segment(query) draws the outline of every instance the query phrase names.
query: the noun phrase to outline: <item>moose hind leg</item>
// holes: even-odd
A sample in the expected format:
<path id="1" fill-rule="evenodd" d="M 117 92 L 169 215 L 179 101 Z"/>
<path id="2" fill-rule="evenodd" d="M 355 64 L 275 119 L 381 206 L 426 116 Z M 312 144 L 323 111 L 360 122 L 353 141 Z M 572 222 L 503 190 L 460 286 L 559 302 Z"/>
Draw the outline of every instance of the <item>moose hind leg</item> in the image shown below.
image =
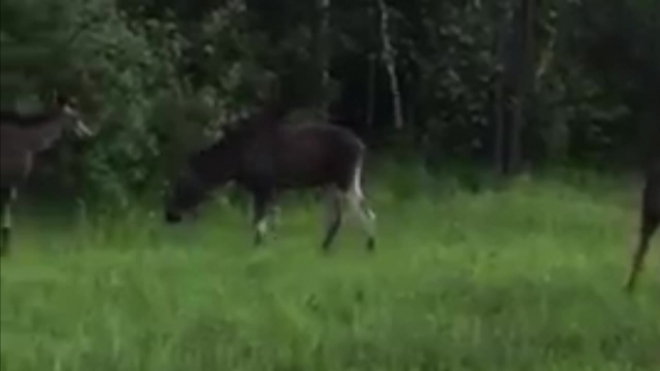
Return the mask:
<path id="1" fill-rule="evenodd" d="M 334 240 L 342 221 L 341 199 L 338 190 L 334 188 L 331 188 L 326 191 L 326 201 L 327 205 L 326 208 L 326 234 L 322 245 L 323 249 L 327 251 Z"/>
<path id="2" fill-rule="evenodd" d="M 630 271 L 626 286 L 626 290 L 630 292 L 633 291 L 639 274 L 642 269 L 644 263 L 644 259 L 649 249 L 651 238 L 658 227 L 660 223 L 660 215 L 643 215 L 642 225 L 639 244 L 633 255 Z"/>
<path id="3" fill-rule="evenodd" d="M 376 219 L 375 213 L 368 207 L 367 203 L 362 191 L 361 184 L 361 161 L 360 161 L 353 176 L 352 185 L 347 195 L 348 201 L 353 212 L 358 218 L 367 235 L 367 246 L 368 250 L 372 251 L 375 249 Z"/>
<path id="4" fill-rule="evenodd" d="M 357 197 L 351 194 L 349 197 L 349 202 L 353 211 L 358 217 L 367 235 L 367 241 L 366 245 L 369 251 L 375 250 L 376 228 L 375 215 L 373 211 L 368 207 L 365 199 Z"/>

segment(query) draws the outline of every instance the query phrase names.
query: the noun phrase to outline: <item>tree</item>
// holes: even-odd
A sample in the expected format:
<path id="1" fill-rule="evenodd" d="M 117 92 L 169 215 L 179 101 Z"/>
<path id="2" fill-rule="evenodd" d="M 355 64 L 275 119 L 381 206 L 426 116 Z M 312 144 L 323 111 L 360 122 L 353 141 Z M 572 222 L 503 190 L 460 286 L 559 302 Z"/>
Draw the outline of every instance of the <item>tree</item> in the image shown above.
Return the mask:
<path id="1" fill-rule="evenodd" d="M 401 93 L 398 80 L 397 73 L 395 55 L 395 50 L 392 45 L 389 25 L 390 19 L 390 12 L 384 0 L 378 0 L 379 9 L 381 18 L 380 25 L 380 34 L 382 41 L 382 59 L 386 66 L 389 77 L 390 85 L 391 97 L 393 104 L 393 119 L 395 128 L 402 129 L 404 125 Z"/>

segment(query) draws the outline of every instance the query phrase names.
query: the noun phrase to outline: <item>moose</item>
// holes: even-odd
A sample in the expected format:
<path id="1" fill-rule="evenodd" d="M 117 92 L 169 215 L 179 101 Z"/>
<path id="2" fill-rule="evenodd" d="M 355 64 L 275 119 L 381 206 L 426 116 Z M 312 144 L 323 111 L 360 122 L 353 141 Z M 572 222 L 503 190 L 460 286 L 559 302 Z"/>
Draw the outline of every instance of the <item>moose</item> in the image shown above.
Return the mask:
<path id="1" fill-rule="evenodd" d="M 24 114 L 11 110 L 1 110 L 0 115 L 0 177 L 1 191 L 0 206 L 2 210 L 2 225 L 0 233 L 0 255 L 7 255 L 10 250 L 12 224 L 11 219 L 11 204 L 17 197 L 18 189 L 29 177 L 33 169 L 34 159 L 36 155 L 53 147 L 60 138 L 65 130 L 73 129 L 74 133 L 79 137 L 88 137 L 93 134 L 84 123 L 75 107 L 74 99 L 56 93 L 55 102 L 57 106 L 41 113 L 33 114 Z"/>
<path id="2" fill-rule="evenodd" d="M 660 156 L 658 156 L 649 168 L 647 172 L 645 185 L 642 194 L 642 200 L 641 223 L 639 243 L 633 254 L 630 270 L 625 288 L 627 292 L 632 292 L 635 287 L 638 275 L 643 265 L 645 256 L 649 249 L 651 239 L 660 224 Z"/>
<path id="3" fill-rule="evenodd" d="M 321 188 L 327 201 L 328 218 L 322 248 L 328 251 L 342 222 L 342 205 L 347 202 L 352 211 L 359 219 L 367 235 L 366 247 L 371 251 L 375 248 L 375 215 L 368 207 L 362 189 L 361 180 L 366 151 L 366 145 L 348 129 L 330 123 L 324 120 L 300 120 L 286 123 L 281 116 L 258 115 L 224 130 L 222 136 L 213 144 L 190 156 L 174 183 L 165 206 L 165 221 L 170 224 L 180 222 L 184 216 L 193 213 L 214 188 L 233 182 L 251 195 L 255 246 L 261 245 L 268 228 L 267 218 L 272 212 L 278 194 L 283 191 Z"/>

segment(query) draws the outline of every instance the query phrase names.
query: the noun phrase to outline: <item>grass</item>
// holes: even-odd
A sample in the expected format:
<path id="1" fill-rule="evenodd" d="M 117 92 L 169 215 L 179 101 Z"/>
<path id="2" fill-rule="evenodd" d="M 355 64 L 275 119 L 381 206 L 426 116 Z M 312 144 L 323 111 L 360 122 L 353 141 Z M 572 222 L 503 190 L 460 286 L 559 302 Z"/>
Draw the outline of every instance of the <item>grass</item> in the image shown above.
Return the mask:
<path id="1" fill-rule="evenodd" d="M 635 296 L 625 296 L 621 290 L 628 263 L 628 251 L 637 231 L 636 192 L 628 187 L 580 185 L 549 179 L 522 182 L 504 190 L 467 193 L 448 186 L 432 193 L 432 186 L 410 193 L 418 185 L 403 181 L 371 188 L 372 204 L 378 215 L 379 241 L 376 254 L 366 253 L 360 230 L 346 223 L 331 254 L 320 253 L 321 226 L 318 205 L 289 203 L 282 208 L 281 223 L 263 248 L 253 249 L 245 210 L 215 207 L 195 223 L 172 229 L 161 225 L 160 214 L 131 213 L 100 228 L 81 221 L 62 229 L 49 222 L 19 214 L 14 256 L 1 262 L 1 370 L 84 371 L 125 370 L 181 371 L 352 370 L 406 371 L 447 370 L 529 371 L 580 370 L 660 370 L 660 260 L 653 248 Z"/>

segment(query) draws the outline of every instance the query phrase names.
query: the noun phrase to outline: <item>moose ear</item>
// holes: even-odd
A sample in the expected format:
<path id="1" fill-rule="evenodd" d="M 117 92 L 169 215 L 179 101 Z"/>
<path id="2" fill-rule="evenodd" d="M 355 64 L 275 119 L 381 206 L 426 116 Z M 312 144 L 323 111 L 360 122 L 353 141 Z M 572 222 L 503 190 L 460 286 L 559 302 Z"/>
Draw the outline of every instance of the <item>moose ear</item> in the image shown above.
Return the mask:
<path id="1" fill-rule="evenodd" d="M 76 99 L 54 88 L 51 93 L 51 102 L 61 108 L 68 106 L 74 109 L 77 104 Z"/>

